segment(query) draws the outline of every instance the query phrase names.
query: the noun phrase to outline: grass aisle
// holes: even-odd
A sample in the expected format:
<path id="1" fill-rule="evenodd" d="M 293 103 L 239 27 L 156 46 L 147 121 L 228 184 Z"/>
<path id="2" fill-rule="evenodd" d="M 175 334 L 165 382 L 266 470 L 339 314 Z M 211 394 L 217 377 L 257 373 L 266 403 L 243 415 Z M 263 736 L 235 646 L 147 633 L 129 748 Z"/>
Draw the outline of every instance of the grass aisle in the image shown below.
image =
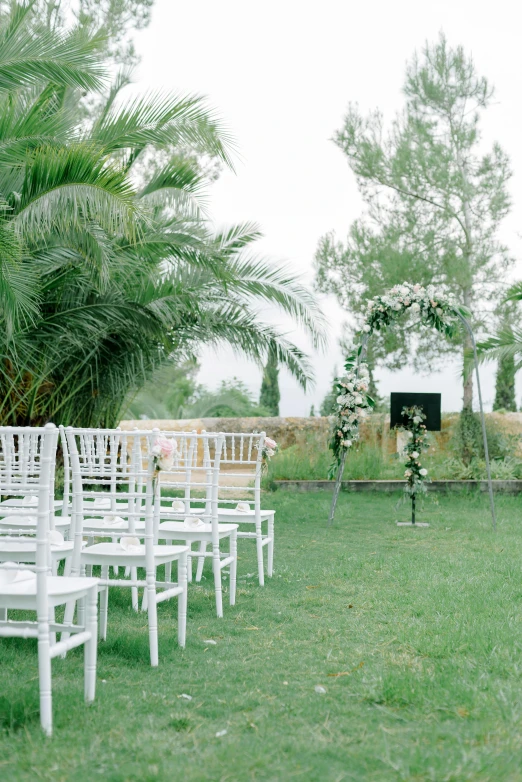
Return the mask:
<path id="1" fill-rule="evenodd" d="M 486 496 L 440 498 L 439 505 L 426 504 L 431 529 L 397 529 L 394 497 L 375 495 L 342 495 L 334 528 L 326 529 L 329 494 L 284 494 L 266 495 L 265 504 L 277 508 L 276 576 L 262 589 L 255 585 L 254 545 L 242 541 L 237 607 L 225 607 L 225 620 L 214 619 L 210 574 L 204 586 L 190 589 L 187 649 L 181 652 L 175 642 L 176 601 L 160 605 L 160 668 L 150 669 L 145 616 L 131 613 L 127 592 L 111 591 L 108 641 L 99 646 L 98 688 L 95 706 L 85 709 L 82 700 L 82 653 L 75 651 L 53 665 L 55 736 L 49 741 L 40 736 L 35 642 L 0 639 L 0 779 L 4 782 L 32 780 L 126 782 L 156 780 L 175 782 L 274 780 L 334 781 L 349 780 L 413 780 L 493 782 L 522 780 L 522 510 L 520 498 L 498 498 L 499 530 L 492 534 Z"/>

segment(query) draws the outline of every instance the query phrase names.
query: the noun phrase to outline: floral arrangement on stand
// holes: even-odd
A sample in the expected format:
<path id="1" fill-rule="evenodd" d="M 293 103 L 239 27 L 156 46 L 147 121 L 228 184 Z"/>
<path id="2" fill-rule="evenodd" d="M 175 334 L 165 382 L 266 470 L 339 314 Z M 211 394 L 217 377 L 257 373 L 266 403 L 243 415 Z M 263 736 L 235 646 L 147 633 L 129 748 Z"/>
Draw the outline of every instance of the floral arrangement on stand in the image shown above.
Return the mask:
<path id="1" fill-rule="evenodd" d="M 368 366 L 364 363 L 358 363 L 357 356 L 350 356 L 345 363 L 345 375 L 336 379 L 336 387 L 338 394 L 336 399 L 337 411 L 334 417 L 331 436 L 330 447 L 333 452 L 334 460 L 330 468 L 329 477 L 334 478 L 341 463 L 343 455 L 359 438 L 359 422 L 361 417 L 367 414 L 368 410 L 374 407 L 374 401 L 368 394 L 370 376 Z"/>
<path id="2" fill-rule="evenodd" d="M 452 298 L 445 297 L 436 291 L 435 287 L 430 285 L 425 288 L 418 284 L 405 282 L 392 288 L 384 295 L 375 297 L 368 301 L 367 314 L 362 330 L 364 334 L 369 334 L 387 327 L 404 313 L 408 311 L 416 315 L 428 325 L 435 327 L 438 331 L 450 337 L 455 333 L 458 314 L 466 314 L 463 308 L 456 305 Z"/>
<path id="3" fill-rule="evenodd" d="M 406 493 L 411 497 L 412 509 L 412 524 L 415 524 L 416 501 L 417 495 L 427 492 L 427 469 L 422 466 L 421 457 L 423 452 L 429 448 L 428 435 L 425 423 L 426 416 L 420 406 L 403 407 L 402 414 L 406 421 L 402 429 L 411 435 L 404 449 L 406 459 L 404 476 L 407 482 L 405 488 Z"/>
<path id="4" fill-rule="evenodd" d="M 359 335 L 365 341 L 375 331 L 383 330 L 404 314 L 408 312 L 418 316 L 423 322 L 449 337 L 453 336 L 456 330 L 458 316 L 468 314 L 451 299 L 437 292 L 434 286 L 423 286 L 406 282 L 391 288 L 385 295 L 375 297 L 368 301 L 367 314 Z M 355 355 L 349 357 L 345 363 L 346 375 L 336 380 L 337 392 L 337 411 L 334 416 L 330 444 L 334 459 L 329 472 L 329 478 L 335 478 L 345 453 L 359 438 L 359 421 L 375 403 L 368 394 L 369 374 L 367 365 L 361 361 L 364 342 L 360 342 Z"/>

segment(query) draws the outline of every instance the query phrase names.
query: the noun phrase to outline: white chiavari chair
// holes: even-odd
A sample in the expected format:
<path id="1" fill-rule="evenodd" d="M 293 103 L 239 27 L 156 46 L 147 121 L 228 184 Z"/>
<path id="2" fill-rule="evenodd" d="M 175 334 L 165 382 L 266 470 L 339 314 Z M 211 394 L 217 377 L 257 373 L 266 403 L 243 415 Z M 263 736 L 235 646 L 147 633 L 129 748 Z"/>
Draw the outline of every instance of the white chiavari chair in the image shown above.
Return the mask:
<path id="1" fill-rule="evenodd" d="M 274 540 L 274 510 L 262 510 L 261 505 L 261 484 L 263 461 L 263 450 L 266 433 L 225 433 L 220 461 L 218 522 L 223 523 L 234 523 L 239 525 L 237 537 L 255 541 L 256 547 L 259 585 L 264 586 L 264 548 L 267 547 L 267 574 L 270 578 L 273 574 Z M 211 460 L 220 445 L 216 434 L 208 434 Z M 196 576 L 196 581 L 201 580 L 204 562 L 204 558 L 199 558 Z M 242 529 L 243 525 L 255 526 L 255 531 Z M 266 533 L 262 528 L 266 523 Z"/>
<path id="2" fill-rule="evenodd" d="M 229 597 L 231 605 L 235 605 L 237 572 L 237 523 L 219 523 L 217 516 L 221 449 L 218 444 L 211 459 L 209 448 L 209 434 L 157 432 L 158 437 L 172 438 L 176 443 L 172 469 L 160 471 L 159 488 L 161 492 L 155 502 L 155 524 L 158 539 L 169 541 L 185 541 L 191 552 L 193 543 L 199 544 L 199 548 L 195 555 L 202 559 L 211 558 L 213 571 L 217 617 L 223 617 L 222 578 L 223 568 L 230 566 L 230 578 Z M 229 539 L 229 552 L 222 551 L 221 546 L 225 539 Z M 211 435 L 222 445 L 223 435 Z M 207 553 L 207 544 L 211 544 L 211 551 Z M 169 494 L 181 495 L 179 500 Z M 192 570 L 189 563 L 189 578 Z"/>
<path id="3" fill-rule="evenodd" d="M 30 487 L 34 486 L 36 491 L 38 486 L 45 429 L 41 427 L 24 427 L 22 436 L 21 430 L 0 428 L 0 484 L 13 487 L 24 485 L 27 489 L 23 496 L 12 496 L 0 501 L 0 513 L 5 515 L 0 520 L 0 561 L 12 561 L 28 563 L 36 563 L 36 544 L 34 538 L 37 526 L 37 516 L 35 512 L 39 498 L 34 492 L 30 492 Z M 55 518 L 55 507 L 62 507 L 62 500 L 55 501 L 53 493 L 49 498 L 50 513 L 49 517 L 51 558 L 53 574 L 57 575 L 58 563 L 71 557 L 73 548 L 72 542 L 65 540 L 69 527 L 69 519 Z M 51 482 L 54 487 L 55 469 L 55 459 L 51 469 Z M 5 497 L 5 490 L 0 495 Z"/>
<path id="4" fill-rule="evenodd" d="M 40 717 L 43 730 L 47 735 L 52 735 L 52 709 L 51 660 L 80 645 L 84 644 L 84 693 L 86 702 L 93 701 L 95 696 L 97 642 L 97 605 L 98 583 L 96 578 L 70 578 L 51 575 L 51 555 L 49 537 L 50 508 L 54 490 L 53 480 L 58 431 L 51 423 L 37 432 L 40 439 L 38 466 L 33 465 L 36 475 L 12 473 L 8 470 L 0 472 L 0 490 L 2 495 L 15 496 L 19 502 L 18 507 L 12 506 L 12 523 L 25 512 L 21 503 L 25 497 L 36 495 L 39 502 L 34 509 L 37 519 L 36 528 L 33 532 L 36 536 L 35 564 L 22 564 L 4 561 L 0 566 L 0 637 L 37 638 L 40 694 Z M 81 624 L 67 626 L 68 640 L 55 641 L 56 633 L 64 630 L 66 626 L 54 622 L 54 608 L 72 600 L 85 603 L 82 613 L 85 618 Z M 10 438 L 16 452 L 23 451 L 34 434 L 27 429 L 6 427 L 0 430 Z M 16 621 L 7 618 L 7 611 L 36 611 L 36 621 Z M 22 527 L 21 531 L 25 538 L 28 533 L 27 527 Z"/>
<path id="5" fill-rule="evenodd" d="M 65 433 L 68 445 L 72 479 L 72 511 L 71 532 L 74 538 L 74 551 L 71 572 L 75 575 L 94 566 L 101 566 L 100 637 L 105 640 L 107 631 L 108 595 L 110 588 L 131 588 L 134 607 L 138 606 L 138 588 L 144 588 L 147 598 L 150 656 L 152 666 L 158 666 L 158 633 L 157 604 L 178 596 L 178 643 L 184 647 L 186 635 L 187 589 L 187 546 L 158 546 L 154 538 L 153 497 L 158 480 L 155 474 L 154 460 L 149 456 L 156 435 L 151 432 L 122 432 L 118 430 L 99 430 L 66 428 Z M 110 506 L 105 509 L 100 505 L 99 510 L 112 514 L 116 511 L 125 524 L 119 529 L 104 519 L 87 526 L 84 520 L 92 513 L 96 500 L 108 500 Z M 157 581 L 157 570 L 162 565 L 167 565 L 178 562 L 178 581 Z M 109 578 L 109 567 L 126 569 L 131 578 Z M 83 546 L 84 531 L 91 538 L 109 537 L 113 540 Z M 66 612 L 66 621 L 71 621 L 74 607 L 70 605 Z M 137 577 L 139 568 L 145 569 L 145 579 Z"/>

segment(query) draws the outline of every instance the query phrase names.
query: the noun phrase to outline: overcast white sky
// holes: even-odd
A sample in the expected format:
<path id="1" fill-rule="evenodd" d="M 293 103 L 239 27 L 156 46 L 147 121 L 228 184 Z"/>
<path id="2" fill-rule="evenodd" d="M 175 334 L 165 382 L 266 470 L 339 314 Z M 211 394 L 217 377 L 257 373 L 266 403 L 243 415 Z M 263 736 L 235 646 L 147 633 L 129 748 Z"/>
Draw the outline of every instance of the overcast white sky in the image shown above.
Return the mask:
<path id="1" fill-rule="evenodd" d="M 401 89 L 406 60 L 429 39 L 433 41 L 443 29 L 452 45 L 462 44 L 473 55 L 479 71 L 497 87 L 497 104 L 490 109 L 484 128 L 485 141 L 498 140 L 510 154 L 515 175 L 511 183 L 514 205 L 501 236 L 518 258 L 522 256 L 518 218 L 522 202 L 521 86 L 520 5 L 512 0 L 434 0 L 425 3 L 418 0 L 376 0 L 370 3 L 335 0 L 308 3 L 302 0 L 191 0 L 186 4 L 171 0 L 156 0 L 150 27 L 135 38 L 142 61 L 136 76 L 140 87 L 204 93 L 236 138 L 241 156 L 235 175 L 225 172 L 211 190 L 210 212 L 217 225 L 253 220 L 259 223 L 265 235 L 257 248 L 263 254 L 288 263 L 305 281 L 313 282 L 312 260 L 319 237 L 333 228 L 343 238 L 351 222 L 360 214 L 362 205 L 344 157 L 329 139 L 341 123 L 348 101 L 357 101 L 364 110 L 379 107 L 389 119 L 402 105 Z M 315 389 L 305 396 L 287 372 L 281 372 L 281 415 L 308 415 L 312 402 L 317 408 L 330 385 L 334 365 L 340 366 L 342 357 L 336 342 L 344 316 L 332 299 L 322 299 L 330 324 L 330 346 L 326 354 L 312 356 L 317 378 Z M 456 410 L 462 405 L 458 364 L 426 377 L 415 377 L 411 368 L 397 373 L 377 372 L 381 394 L 395 390 L 442 391 L 444 410 Z M 212 387 L 235 374 L 258 394 L 261 374 L 257 367 L 224 350 L 219 354 L 203 352 L 200 381 Z M 491 404 L 494 393 L 493 369 L 482 369 L 484 397 Z M 292 334 L 295 339 L 305 346 L 302 335 Z M 522 268 L 517 264 L 516 276 L 522 276 Z"/>

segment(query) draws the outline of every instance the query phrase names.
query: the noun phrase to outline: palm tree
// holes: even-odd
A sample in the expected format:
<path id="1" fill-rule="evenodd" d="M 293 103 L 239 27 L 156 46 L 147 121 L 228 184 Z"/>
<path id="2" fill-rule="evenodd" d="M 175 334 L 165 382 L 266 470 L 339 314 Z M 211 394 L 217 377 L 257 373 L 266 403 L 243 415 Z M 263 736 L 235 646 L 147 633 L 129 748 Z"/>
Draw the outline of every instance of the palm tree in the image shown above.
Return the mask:
<path id="1" fill-rule="evenodd" d="M 78 111 L 79 90 L 99 90 L 104 78 L 94 56 L 97 42 L 74 31 L 68 34 L 45 31 L 41 40 L 28 23 L 29 8 L 16 5 L 0 27 L 0 250 L 1 315 L 4 332 L 0 365 L 0 422 L 35 424 L 48 420 L 79 425 L 115 425 L 125 402 L 164 362 L 192 357 L 203 343 L 226 343 L 260 363 L 272 348 L 304 387 L 312 375 L 305 355 L 273 327 L 262 322 L 255 302 L 268 302 L 294 317 L 320 345 L 324 339 L 324 323 L 311 294 L 284 270 L 250 254 L 248 249 L 260 234 L 254 225 L 237 226 L 217 234 L 210 232 L 202 210 L 204 176 L 200 162 L 202 154 L 231 166 L 231 141 L 200 97 L 152 94 L 126 101 L 120 96 L 129 79 L 120 76 L 91 123 L 84 123 Z M 15 75 L 7 68 L 16 59 Z"/>

